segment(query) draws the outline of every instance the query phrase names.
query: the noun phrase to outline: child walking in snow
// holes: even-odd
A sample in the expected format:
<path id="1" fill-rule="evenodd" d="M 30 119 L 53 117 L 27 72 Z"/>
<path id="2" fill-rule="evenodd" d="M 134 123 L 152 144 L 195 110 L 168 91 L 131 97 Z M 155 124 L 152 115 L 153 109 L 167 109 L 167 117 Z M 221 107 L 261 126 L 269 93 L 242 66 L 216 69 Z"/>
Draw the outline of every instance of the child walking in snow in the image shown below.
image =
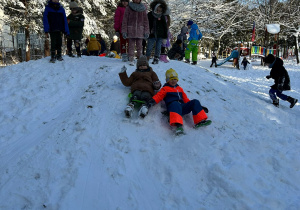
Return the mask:
<path id="1" fill-rule="evenodd" d="M 248 58 L 244 57 L 241 63 L 241 65 L 243 65 L 245 71 L 248 63 L 249 64 L 251 63 L 246 59 Z"/>
<path id="2" fill-rule="evenodd" d="M 147 45 L 146 55 L 148 60 L 150 59 L 152 49 L 153 49 L 155 43 L 155 49 L 154 58 L 152 64 L 158 64 L 160 57 L 161 50 L 161 46 L 162 44 L 166 44 L 168 36 L 168 28 L 166 18 L 164 14 L 167 10 L 167 5 L 165 1 L 163 0 L 153 0 L 155 1 L 151 2 L 150 7 L 153 10 L 148 13 L 149 26 L 150 28 L 150 33 Z"/>
<path id="3" fill-rule="evenodd" d="M 178 75 L 176 71 L 172 68 L 166 71 L 166 82 L 162 89 L 154 96 L 149 100 L 147 104 L 148 108 L 158 103 L 163 100 L 165 101 L 167 107 L 167 111 L 168 111 L 170 115 L 170 119 L 169 121 L 171 126 L 176 126 L 176 134 L 182 134 L 184 131 L 182 126 L 183 124 L 183 120 L 182 116 L 191 112 L 192 112 L 193 116 L 194 123 L 196 128 L 209 125 L 212 122 L 209 120 L 207 120 L 207 116 L 198 99 L 189 100 L 183 89 L 177 84 L 178 80 Z"/>
<path id="4" fill-rule="evenodd" d="M 272 68 L 270 72 L 270 75 L 266 76 L 267 79 L 271 79 L 270 78 L 274 79 L 275 84 L 271 86 L 271 88 L 269 91 L 270 98 L 273 100 L 273 105 L 277 107 L 279 107 L 279 100 L 277 96 L 281 99 L 290 103 L 290 108 L 293 108 L 295 104 L 296 104 L 298 100 L 284 94 L 281 92 L 291 89 L 290 84 L 290 79 L 288 73 L 284 67 L 283 65 L 283 61 L 279 58 L 271 54 L 269 54 L 265 59 L 265 64 L 269 64 L 269 68 Z"/>
<path id="5" fill-rule="evenodd" d="M 137 62 L 136 67 L 137 67 L 136 71 L 132 73 L 129 78 L 126 72 L 127 68 L 123 66 L 119 75 L 122 83 L 126 86 L 130 86 L 132 95 L 130 102 L 125 109 L 125 113 L 126 117 L 131 117 L 135 104 L 134 100 L 139 100 L 147 102 L 155 94 L 154 90 L 160 90 L 161 84 L 156 74 L 149 65 L 146 57 L 141 55 Z M 145 117 L 148 112 L 148 107 L 144 104 L 139 111 L 139 117 Z"/>
<path id="6" fill-rule="evenodd" d="M 77 6 L 76 2 L 71 2 L 70 5 L 71 13 L 67 18 L 69 28 L 70 32 L 70 36 L 67 37 L 67 43 L 68 55 L 71 57 L 75 57 L 72 52 L 72 42 L 74 42 L 75 48 L 77 53 L 77 57 L 81 57 L 80 44 L 82 37 L 83 30 L 84 24 L 84 19 L 83 12 L 82 8 Z"/>
<path id="7" fill-rule="evenodd" d="M 69 31 L 68 24 L 64 8 L 63 8 L 59 2 L 59 0 L 49 0 L 47 5 L 46 5 L 43 17 L 44 33 L 45 31 L 46 38 L 48 38 L 50 32 L 51 44 L 51 57 L 50 62 L 54 63 L 56 59 L 60 61 L 62 61 L 63 60 L 62 55 L 62 34 L 63 32 L 66 36 L 70 35 Z"/>
<path id="8" fill-rule="evenodd" d="M 212 52 L 212 62 L 210 66 L 211 68 L 213 65 L 214 63 L 216 68 L 217 67 L 217 63 L 216 62 L 217 58 L 214 52 Z"/>
<path id="9" fill-rule="evenodd" d="M 137 55 L 138 59 L 142 54 L 142 43 L 143 39 L 147 39 L 149 36 L 149 24 L 147 14 L 147 10 L 146 5 L 141 3 L 141 0 L 133 0 L 133 2 L 130 2 L 128 7 L 127 5 L 123 18 L 122 25 L 122 35 L 124 39 L 128 39 L 129 42 L 128 53 L 130 63 L 129 64 L 133 66 L 134 64 L 134 57 L 135 45 L 136 47 Z"/>

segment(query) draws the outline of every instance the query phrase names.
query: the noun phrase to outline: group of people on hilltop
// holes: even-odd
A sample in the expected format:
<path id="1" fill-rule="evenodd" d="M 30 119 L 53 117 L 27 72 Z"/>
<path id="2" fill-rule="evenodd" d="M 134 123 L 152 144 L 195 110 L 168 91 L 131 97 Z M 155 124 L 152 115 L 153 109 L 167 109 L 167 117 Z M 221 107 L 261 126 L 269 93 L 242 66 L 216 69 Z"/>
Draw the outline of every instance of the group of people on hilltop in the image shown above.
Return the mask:
<path id="1" fill-rule="evenodd" d="M 170 38 L 169 25 L 170 27 L 170 13 L 167 5 L 164 0 L 155 0 L 151 2 L 150 7 L 151 11 L 147 13 L 147 6 L 139 0 L 121 0 L 115 13 L 115 20 L 114 27 L 116 34 L 109 50 L 122 54 L 122 61 L 129 61 L 130 65 L 134 65 L 135 48 L 137 52 L 136 70 L 129 77 L 126 72 L 127 68 L 124 65 L 119 74 L 120 78 L 123 84 L 131 87 L 132 96 L 125 109 L 125 115 L 130 118 L 138 100 L 144 102 L 139 112 L 139 116 L 144 117 L 148 114 L 148 109 L 163 100 L 165 101 L 169 115 L 169 121 L 171 126 L 175 126 L 177 135 L 183 133 L 183 121 L 182 116 L 192 111 L 194 123 L 196 128 L 208 125 L 212 122 L 208 120 L 204 108 L 197 99 L 189 100 L 185 92 L 177 83 L 179 79 L 177 72 L 171 68 L 166 71 L 166 82 L 161 89 L 161 83 L 153 69 L 149 65 L 149 61 L 152 51 L 155 45 L 154 57 L 152 64 L 157 64 L 161 58 L 161 55 L 166 56 L 164 49 L 170 45 L 168 38 Z M 79 58 L 81 56 L 80 47 L 84 22 L 83 10 L 73 1 L 70 2 L 71 14 L 66 17 L 65 11 L 58 0 L 50 0 L 46 6 L 43 18 L 44 28 L 47 38 L 50 33 L 51 41 L 51 62 L 62 61 L 62 34 L 67 35 L 67 41 L 68 55 L 74 57 L 72 50 L 73 43 Z M 185 57 L 185 62 L 190 63 L 190 53 L 192 53 L 192 64 L 197 64 L 198 42 L 202 38 L 202 34 L 196 24 L 189 20 L 186 26 L 182 27 L 176 41 L 172 46 L 168 53 L 169 59 L 183 60 Z M 282 94 L 282 91 L 290 89 L 290 84 L 289 77 L 281 59 L 270 55 L 266 58 L 265 62 L 270 64 L 271 71 L 267 79 L 272 78 L 275 80 L 275 84 L 271 87 L 269 93 L 274 105 L 279 106 L 278 97 L 291 103 L 291 108 L 296 104 L 298 100 L 286 95 Z M 101 48 L 101 44 L 95 35 L 91 35 L 87 43 L 88 53 L 91 55 L 98 55 Z M 142 55 L 144 40 L 147 40 L 147 45 L 146 56 Z M 213 61 L 211 66 L 216 63 L 216 55 L 213 53 Z M 248 61 L 243 61 L 246 67 Z"/>

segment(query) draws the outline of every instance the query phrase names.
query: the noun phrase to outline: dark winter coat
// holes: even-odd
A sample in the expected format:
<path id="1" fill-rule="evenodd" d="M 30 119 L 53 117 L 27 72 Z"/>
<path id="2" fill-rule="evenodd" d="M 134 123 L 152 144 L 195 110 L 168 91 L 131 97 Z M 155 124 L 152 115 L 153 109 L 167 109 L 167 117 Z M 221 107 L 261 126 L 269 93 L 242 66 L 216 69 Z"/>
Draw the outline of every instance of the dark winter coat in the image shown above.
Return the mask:
<path id="1" fill-rule="evenodd" d="M 83 15 L 79 13 L 80 14 L 76 13 L 78 14 L 71 14 L 67 17 L 68 23 L 70 34 L 69 38 L 73 40 L 81 40 L 82 38 L 83 29 L 84 25 L 84 19 L 85 19 Z"/>
<path id="2" fill-rule="evenodd" d="M 46 33 L 60 31 L 67 35 L 69 35 L 69 29 L 67 20 L 64 8 L 59 4 L 61 3 L 54 3 L 51 1 L 49 1 L 45 8 L 44 15 L 43 13 L 43 18 L 44 32 Z"/>
<path id="3" fill-rule="evenodd" d="M 243 66 L 248 66 L 246 65 L 251 63 L 246 59 L 243 59 L 241 63 Z"/>
<path id="4" fill-rule="evenodd" d="M 122 73 L 119 73 L 119 76 L 123 85 L 126 86 L 130 86 L 131 88 L 131 93 L 132 93 L 137 90 L 150 92 L 149 93 L 153 96 L 155 94 L 154 91 L 153 83 L 159 81 L 157 74 L 153 71 L 151 67 L 148 67 L 150 68 L 146 71 L 141 71 L 137 70 L 130 75 L 130 77 L 129 78 L 126 72 L 126 71 Z"/>
<path id="5" fill-rule="evenodd" d="M 148 17 L 149 23 L 150 33 L 149 38 L 158 38 L 167 39 L 168 35 L 168 28 L 167 26 L 166 17 L 163 15 L 162 14 L 160 18 L 155 18 L 152 13 L 152 11 L 148 13 Z"/>
<path id="6" fill-rule="evenodd" d="M 181 49 L 184 50 L 185 50 L 187 46 L 186 41 L 187 43 L 187 36 L 188 28 L 185 26 L 184 25 L 181 29 L 181 31 L 179 35 L 178 34 L 177 39 L 182 41 L 182 44 Z"/>
<path id="7" fill-rule="evenodd" d="M 114 41 L 112 42 L 110 47 L 110 51 L 116 51 L 119 55 L 120 53 L 120 41 L 119 40 L 115 42 Z"/>
<path id="8" fill-rule="evenodd" d="M 212 63 L 215 63 L 217 59 L 216 55 L 214 54 L 212 54 Z"/>
<path id="9" fill-rule="evenodd" d="M 290 84 L 290 79 L 288 73 L 283 65 L 283 61 L 279 58 L 276 57 L 274 63 L 272 64 L 271 65 L 272 68 L 270 72 L 270 76 L 273 80 L 274 79 L 275 84 L 271 86 L 271 88 L 276 89 L 278 89 L 278 85 L 283 85 L 283 90 L 289 90 L 291 89 Z"/>
<path id="10" fill-rule="evenodd" d="M 127 38 L 138 38 L 142 39 L 145 37 L 145 33 L 149 35 L 149 24 L 147 14 L 146 5 L 142 4 L 143 3 L 138 4 L 131 2 L 130 2 L 128 6 L 127 6 L 123 17 L 122 26 L 122 33 L 126 33 L 127 34 Z"/>
<path id="11" fill-rule="evenodd" d="M 176 43 L 175 42 L 172 46 L 172 48 L 168 51 L 168 55 L 169 59 L 176 59 L 175 56 L 177 54 L 181 55 L 179 56 L 181 57 L 177 59 L 183 59 L 184 55 L 185 55 L 183 50 L 181 49 L 181 45 L 180 45 Z"/>

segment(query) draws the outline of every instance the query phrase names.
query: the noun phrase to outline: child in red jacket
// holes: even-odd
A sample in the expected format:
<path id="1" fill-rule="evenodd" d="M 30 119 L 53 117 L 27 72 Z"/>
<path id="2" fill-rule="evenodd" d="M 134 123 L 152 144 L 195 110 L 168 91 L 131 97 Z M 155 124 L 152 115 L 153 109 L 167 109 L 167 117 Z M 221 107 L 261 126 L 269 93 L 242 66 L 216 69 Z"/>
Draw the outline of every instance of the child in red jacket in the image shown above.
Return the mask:
<path id="1" fill-rule="evenodd" d="M 166 71 L 166 82 L 162 89 L 154 96 L 149 101 L 147 104 L 149 108 L 163 100 L 165 101 L 167 108 L 168 113 L 169 111 L 170 117 L 170 126 L 176 126 L 176 134 L 182 134 L 184 131 L 182 126 L 183 122 L 182 116 L 191 112 L 192 112 L 193 116 L 194 123 L 196 128 L 209 125 L 211 124 L 211 120 L 207 120 L 207 116 L 200 103 L 198 99 L 189 100 L 189 99 L 181 87 L 177 84 L 178 80 L 178 75 L 176 71 L 172 68 Z"/>

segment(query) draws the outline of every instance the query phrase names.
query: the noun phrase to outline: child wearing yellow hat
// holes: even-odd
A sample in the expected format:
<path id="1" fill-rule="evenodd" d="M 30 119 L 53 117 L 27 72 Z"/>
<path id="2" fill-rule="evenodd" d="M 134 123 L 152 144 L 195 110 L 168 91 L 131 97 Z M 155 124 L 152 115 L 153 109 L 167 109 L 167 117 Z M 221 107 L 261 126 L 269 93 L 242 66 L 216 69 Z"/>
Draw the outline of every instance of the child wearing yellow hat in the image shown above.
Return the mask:
<path id="1" fill-rule="evenodd" d="M 193 116 L 193 120 L 196 128 L 209 125 L 212 122 L 209 120 L 207 120 L 207 116 L 200 103 L 197 99 L 190 100 L 187 96 L 182 88 L 177 84 L 178 80 L 178 75 L 176 71 L 172 68 L 166 71 L 166 83 L 160 91 L 149 100 L 147 104 L 148 108 L 158 103 L 163 100 L 165 101 L 167 108 L 168 113 L 169 111 L 170 117 L 170 122 L 169 120 L 171 126 L 176 126 L 176 135 L 184 132 L 182 125 L 183 125 L 183 120 L 182 116 L 191 112 L 192 112 Z"/>

